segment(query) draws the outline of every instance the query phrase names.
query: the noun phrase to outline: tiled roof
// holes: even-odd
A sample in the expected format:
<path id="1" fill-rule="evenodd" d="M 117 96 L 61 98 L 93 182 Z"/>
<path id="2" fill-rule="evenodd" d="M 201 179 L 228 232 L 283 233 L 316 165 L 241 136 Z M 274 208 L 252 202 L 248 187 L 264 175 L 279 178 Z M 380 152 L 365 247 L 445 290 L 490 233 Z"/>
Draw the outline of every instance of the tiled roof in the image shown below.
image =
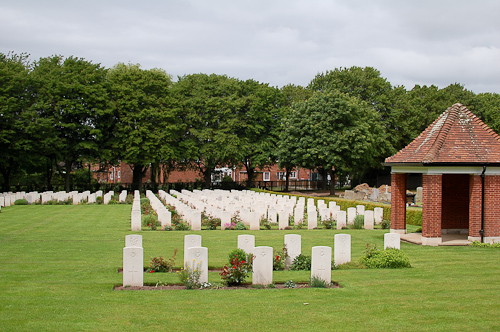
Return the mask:
<path id="1" fill-rule="evenodd" d="M 386 159 L 385 163 L 389 165 L 394 164 L 447 164 L 451 163 L 464 164 L 500 164 L 500 137 L 482 121 L 461 104 L 456 103 L 448 109 L 413 141 L 408 145 L 396 154 Z"/>

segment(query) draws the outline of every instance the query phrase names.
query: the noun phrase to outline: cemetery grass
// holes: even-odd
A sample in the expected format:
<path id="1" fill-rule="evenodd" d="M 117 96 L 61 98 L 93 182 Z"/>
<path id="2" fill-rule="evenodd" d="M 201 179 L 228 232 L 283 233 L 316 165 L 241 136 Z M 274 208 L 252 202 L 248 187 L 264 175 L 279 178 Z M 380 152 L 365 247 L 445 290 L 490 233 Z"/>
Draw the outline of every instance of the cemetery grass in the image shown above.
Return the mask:
<path id="1" fill-rule="evenodd" d="M 0 331 L 227 331 L 234 330 L 275 331 L 291 330 L 316 331 L 334 330 L 349 331 L 407 331 L 500 330 L 500 322 L 497 318 L 500 307 L 500 250 L 468 247 L 425 247 L 403 243 L 401 247 L 411 259 L 413 268 L 397 270 L 332 270 L 332 279 L 342 286 L 338 289 L 278 289 L 129 291 L 114 291 L 113 286 L 121 284 L 122 276 L 117 270 L 121 267 L 124 236 L 130 234 L 130 205 L 16 206 L 3 208 L 0 215 Z M 145 266 L 153 256 L 171 257 L 175 248 L 179 249 L 175 266 L 180 267 L 183 254 L 183 237 L 187 234 L 202 234 L 202 244 L 209 249 L 209 266 L 220 268 L 226 262 L 228 252 L 236 247 L 238 234 L 255 234 L 257 247 L 263 245 L 281 248 L 284 234 L 300 234 L 302 238 L 302 252 L 310 255 L 311 246 L 333 245 L 333 235 L 341 231 L 331 230 L 249 231 L 218 231 L 172 232 L 150 231 L 136 232 L 143 236 Z M 355 261 L 364 253 L 367 243 L 382 248 L 384 230 L 344 230 L 352 236 L 352 257 Z M 279 271 L 274 273 L 274 282 L 308 282 L 310 275 L 309 271 Z M 159 281 L 169 284 L 179 282 L 175 273 L 145 274 L 145 283 L 153 284 Z M 221 282 L 217 272 L 210 272 L 209 282 Z"/>

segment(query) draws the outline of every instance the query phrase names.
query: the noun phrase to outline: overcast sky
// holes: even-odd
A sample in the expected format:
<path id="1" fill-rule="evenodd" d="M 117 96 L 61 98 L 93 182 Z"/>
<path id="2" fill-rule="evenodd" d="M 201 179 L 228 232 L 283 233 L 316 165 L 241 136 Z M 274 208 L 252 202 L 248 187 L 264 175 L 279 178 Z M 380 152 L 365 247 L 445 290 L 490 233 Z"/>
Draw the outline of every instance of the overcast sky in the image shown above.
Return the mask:
<path id="1" fill-rule="evenodd" d="M 342 1 L 300 0 L 168 0 L 118 1 L 96 0 L 79 1 L 67 0 L 0 0 L 0 52 L 29 52 L 31 61 L 56 54 L 81 57 L 109 68 L 120 62 L 139 63 L 144 69 L 161 68 L 174 77 L 192 73 L 223 74 L 244 80 L 252 79 L 280 87 L 289 83 L 306 86 L 318 73 L 337 68 L 355 66 L 376 68 L 394 86 L 403 85 L 409 90 L 416 84 L 444 87 L 456 82 L 475 92 L 500 92 L 500 0 L 348 0 Z"/>

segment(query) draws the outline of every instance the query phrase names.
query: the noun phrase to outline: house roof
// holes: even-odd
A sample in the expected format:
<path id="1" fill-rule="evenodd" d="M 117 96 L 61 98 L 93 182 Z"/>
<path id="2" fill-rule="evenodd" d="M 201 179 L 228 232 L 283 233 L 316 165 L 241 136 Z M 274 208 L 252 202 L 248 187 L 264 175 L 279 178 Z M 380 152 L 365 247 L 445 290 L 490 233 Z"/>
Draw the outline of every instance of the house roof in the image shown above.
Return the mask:
<path id="1" fill-rule="evenodd" d="M 394 155 L 385 159 L 385 165 L 390 166 L 407 164 L 438 165 L 452 164 L 461 165 L 483 165 L 500 164 L 500 136 L 496 133 L 462 104 L 457 103 L 449 108 L 425 130 L 407 146 Z"/>

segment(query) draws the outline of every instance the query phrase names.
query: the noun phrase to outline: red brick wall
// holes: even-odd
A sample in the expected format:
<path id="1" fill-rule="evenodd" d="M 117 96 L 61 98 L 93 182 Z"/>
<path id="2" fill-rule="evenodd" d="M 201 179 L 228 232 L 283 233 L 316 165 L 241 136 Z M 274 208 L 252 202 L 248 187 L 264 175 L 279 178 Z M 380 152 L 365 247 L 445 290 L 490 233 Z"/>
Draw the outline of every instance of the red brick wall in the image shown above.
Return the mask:
<path id="1" fill-rule="evenodd" d="M 441 229 L 469 229 L 469 188 L 470 176 L 467 174 L 444 174 L 442 178 L 442 208 Z"/>
<path id="2" fill-rule="evenodd" d="M 422 236 L 427 237 L 441 237 L 441 224 L 442 210 L 441 206 L 442 200 L 442 175 L 427 175 L 423 174 L 423 194 L 422 227 Z"/>
<path id="3" fill-rule="evenodd" d="M 481 221 L 481 213 L 482 191 L 482 181 L 480 175 L 470 175 L 469 196 L 469 236 L 474 237 L 480 237 Z"/>
<path id="4" fill-rule="evenodd" d="M 500 236 L 500 176 L 496 175 L 494 176 L 490 175 L 485 177 L 485 203 L 484 226 L 484 236 L 487 237 Z"/>
<path id="5" fill-rule="evenodd" d="M 392 173 L 391 176 L 391 229 L 404 230 L 406 229 L 406 185 L 407 173 Z"/>

